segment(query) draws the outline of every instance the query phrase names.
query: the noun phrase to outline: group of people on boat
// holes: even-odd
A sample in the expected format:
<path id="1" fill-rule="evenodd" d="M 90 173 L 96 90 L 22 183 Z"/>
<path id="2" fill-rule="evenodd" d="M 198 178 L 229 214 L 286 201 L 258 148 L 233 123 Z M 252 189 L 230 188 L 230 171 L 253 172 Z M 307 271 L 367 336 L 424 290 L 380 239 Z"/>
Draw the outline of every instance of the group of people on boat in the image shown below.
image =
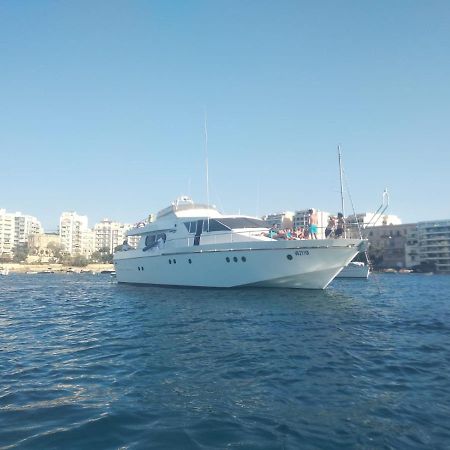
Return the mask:
<path id="1" fill-rule="evenodd" d="M 337 217 L 333 216 L 329 216 L 328 222 L 327 226 L 325 230 L 325 238 L 332 238 L 330 237 L 338 238 L 343 237 L 344 233 L 345 226 L 345 222 L 344 217 L 342 213 L 337 213 Z"/>
<path id="2" fill-rule="evenodd" d="M 317 239 L 318 227 L 318 220 L 317 211 L 311 208 L 308 212 L 307 224 L 305 227 L 281 228 L 278 225 L 274 224 L 264 236 L 274 239 L 284 239 L 288 240 L 305 239 Z M 325 231 L 325 238 L 339 238 L 344 237 L 345 221 L 342 213 L 338 213 L 337 216 L 330 216 Z"/>

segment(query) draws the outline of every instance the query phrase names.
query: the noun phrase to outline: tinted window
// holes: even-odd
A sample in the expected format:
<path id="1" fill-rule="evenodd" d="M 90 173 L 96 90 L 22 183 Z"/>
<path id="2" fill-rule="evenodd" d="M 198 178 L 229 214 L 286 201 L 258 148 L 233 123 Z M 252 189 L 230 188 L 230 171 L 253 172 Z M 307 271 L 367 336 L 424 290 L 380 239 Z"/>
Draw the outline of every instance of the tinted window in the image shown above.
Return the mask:
<path id="1" fill-rule="evenodd" d="M 184 224 L 186 228 L 189 233 L 196 233 L 197 222 L 195 221 L 191 221 L 193 222 L 184 222 Z"/>
<path id="2" fill-rule="evenodd" d="M 209 222 L 209 230 L 207 230 L 211 232 L 220 231 L 225 231 L 229 230 L 229 228 L 225 226 L 225 225 L 214 219 L 210 219 Z"/>
<path id="3" fill-rule="evenodd" d="M 231 229 L 250 228 L 270 228 L 270 224 L 268 222 L 258 219 L 251 218 L 245 217 L 241 217 L 237 218 L 225 218 L 217 219 L 220 223 Z"/>

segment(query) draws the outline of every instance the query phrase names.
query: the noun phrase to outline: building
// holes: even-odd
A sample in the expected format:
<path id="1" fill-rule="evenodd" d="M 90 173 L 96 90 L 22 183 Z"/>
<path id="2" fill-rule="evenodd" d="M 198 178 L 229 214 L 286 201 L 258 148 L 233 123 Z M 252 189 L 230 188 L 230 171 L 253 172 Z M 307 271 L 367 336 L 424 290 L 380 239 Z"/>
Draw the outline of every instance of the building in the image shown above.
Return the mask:
<path id="1" fill-rule="evenodd" d="M 318 228 L 317 239 L 325 239 L 325 229 L 328 223 L 330 213 L 324 211 L 316 210 L 318 222 Z M 303 228 L 307 228 L 309 223 L 309 209 L 305 210 L 296 211 L 293 218 L 293 225 L 295 229 L 299 227 Z"/>
<path id="2" fill-rule="evenodd" d="M 112 254 L 117 246 L 121 245 L 126 238 L 127 231 L 131 229 L 134 225 L 115 222 L 108 219 L 104 219 L 94 226 L 94 251 L 98 251 L 105 248 Z"/>
<path id="3" fill-rule="evenodd" d="M 368 212 L 363 213 L 358 213 L 355 215 L 350 215 L 346 217 L 346 223 L 350 225 L 354 225 L 358 224 L 362 228 L 375 226 L 396 225 L 401 225 L 402 223 L 401 219 L 398 216 L 389 214 L 381 215 L 376 213 Z"/>
<path id="4" fill-rule="evenodd" d="M 60 248 L 60 237 L 58 233 L 40 233 L 38 234 L 33 234 L 29 236 L 29 253 L 28 262 L 38 261 L 47 262 L 52 258 L 56 256 L 55 254 L 56 250 Z"/>
<path id="5" fill-rule="evenodd" d="M 426 263 L 435 267 L 435 271 L 439 273 L 450 273 L 450 220 L 441 220 L 437 221 L 433 221 L 419 222 L 417 225 L 417 244 L 412 250 L 418 253 L 420 263 Z"/>
<path id="6" fill-rule="evenodd" d="M 63 212 L 60 217 L 59 226 L 59 233 L 61 246 L 66 253 L 71 256 L 83 255 L 89 257 L 93 250 L 93 232 L 88 227 L 88 217 L 79 215 L 75 212 Z"/>
<path id="7" fill-rule="evenodd" d="M 0 209 L 0 255 L 9 256 L 10 258 L 13 254 L 13 250 L 16 245 L 27 244 L 30 235 L 42 233 L 43 229 L 40 222 L 33 216 L 22 214 L 21 212 L 9 213 L 4 209 Z"/>
<path id="8" fill-rule="evenodd" d="M 369 251 L 369 255 L 372 263 L 379 268 L 396 268 L 398 269 L 408 267 L 410 260 L 406 253 L 406 248 L 412 234 L 418 225 L 415 224 L 403 224 L 399 225 L 383 225 L 371 227 L 362 230 L 364 237 L 368 239 L 370 244 Z"/>
<path id="9" fill-rule="evenodd" d="M 281 229 L 287 229 L 293 227 L 293 221 L 294 213 L 286 210 L 286 212 L 271 214 L 264 216 L 263 215 L 263 219 L 268 222 L 272 226 L 276 226 Z"/>

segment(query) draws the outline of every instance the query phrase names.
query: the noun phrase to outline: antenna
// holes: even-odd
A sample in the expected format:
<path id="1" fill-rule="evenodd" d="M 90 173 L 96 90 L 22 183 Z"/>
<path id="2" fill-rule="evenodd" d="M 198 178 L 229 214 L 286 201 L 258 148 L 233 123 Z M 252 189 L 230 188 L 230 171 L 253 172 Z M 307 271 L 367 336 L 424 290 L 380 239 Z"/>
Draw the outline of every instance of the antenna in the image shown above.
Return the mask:
<path id="1" fill-rule="evenodd" d="M 205 108 L 204 128 L 205 142 L 205 155 L 206 175 L 206 186 L 207 202 L 208 207 L 210 202 L 209 199 L 209 174 L 208 153 L 208 144 L 207 123 L 207 113 Z"/>

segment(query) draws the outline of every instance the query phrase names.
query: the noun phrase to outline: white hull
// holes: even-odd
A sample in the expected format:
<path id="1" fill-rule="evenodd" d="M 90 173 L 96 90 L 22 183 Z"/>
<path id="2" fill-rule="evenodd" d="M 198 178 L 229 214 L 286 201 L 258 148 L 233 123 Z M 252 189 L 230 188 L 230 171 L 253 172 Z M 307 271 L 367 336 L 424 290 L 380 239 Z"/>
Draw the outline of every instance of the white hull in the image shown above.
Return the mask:
<path id="1" fill-rule="evenodd" d="M 349 263 L 337 276 L 337 278 L 360 278 L 367 279 L 369 275 L 370 271 L 369 266 L 368 266 L 364 264 L 358 265 L 352 264 L 354 263 Z"/>
<path id="2" fill-rule="evenodd" d="M 316 289 L 324 289 L 333 279 L 354 257 L 360 250 L 361 240 L 337 239 L 329 240 L 253 242 L 250 249 L 248 243 L 236 243 L 232 246 L 228 245 L 205 245 L 200 249 L 191 247 L 179 248 L 171 252 L 156 252 L 151 254 L 137 250 L 117 253 L 114 262 L 118 283 L 125 283 L 177 286 L 216 287 L 222 288 L 252 286 Z"/>

